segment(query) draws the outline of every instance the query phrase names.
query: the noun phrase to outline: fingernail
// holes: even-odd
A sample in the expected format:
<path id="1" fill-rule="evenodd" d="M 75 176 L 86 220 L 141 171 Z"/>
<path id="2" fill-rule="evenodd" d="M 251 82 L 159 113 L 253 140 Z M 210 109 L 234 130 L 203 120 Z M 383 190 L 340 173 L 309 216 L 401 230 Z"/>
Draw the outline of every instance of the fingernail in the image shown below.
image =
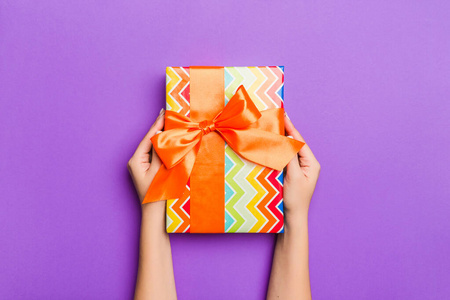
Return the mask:
<path id="1" fill-rule="evenodd" d="M 289 138 L 293 139 L 293 136 L 289 136 L 291 135 L 287 136 Z"/>
<path id="2" fill-rule="evenodd" d="M 157 131 L 156 134 L 158 134 L 162 132 L 163 131 Z"/>
<path id="3" fill-rule="evenodd" d="M 163 115 L 165 112 L 164 108 L 162 108 L 159 113 L 159 116 Z"/>
<path id="4" fill-rule="evenodd" d="M 290 121 L 290 119 L 286 111 L 284 113 L 285 117 L 287 117 Z"/>

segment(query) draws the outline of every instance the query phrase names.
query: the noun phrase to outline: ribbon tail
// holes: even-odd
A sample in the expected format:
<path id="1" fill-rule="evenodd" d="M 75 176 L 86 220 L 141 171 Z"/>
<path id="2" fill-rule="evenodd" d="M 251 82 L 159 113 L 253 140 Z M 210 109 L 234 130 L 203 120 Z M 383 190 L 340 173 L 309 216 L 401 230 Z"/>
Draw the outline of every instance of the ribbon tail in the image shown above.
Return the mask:
<path id="1" fill-rule="evenodd" d="M 199 149 L 200 143 L 198 143 L 191 151 L 187 153 L 184 159 L 179 163 L 168 170 L 163 163 L 154 178 L 143 200 L 142 204 L 164 200 L 181 198 L 183 194 L 191 173 Z"/>
<path id="2" fill-rule="evenodd" d="M 238 154 L 244 158 L 255 163 L 280 171 L 286 166 L 289 162 L 300 150 L 303 147 L 304 143 L 288 137 L 254 128 L 248 128 L 246 129 L 239 130 L 233 129 L 219 129 L 220 133 L 229 146 Z"/>

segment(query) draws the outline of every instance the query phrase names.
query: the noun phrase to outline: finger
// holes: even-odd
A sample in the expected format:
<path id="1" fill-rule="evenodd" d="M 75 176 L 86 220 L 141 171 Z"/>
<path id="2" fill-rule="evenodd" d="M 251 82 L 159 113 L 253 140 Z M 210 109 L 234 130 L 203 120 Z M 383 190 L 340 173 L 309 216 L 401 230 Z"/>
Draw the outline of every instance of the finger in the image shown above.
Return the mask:
<path id="1" fill-rule="evenodd" d="M 305 143 L 298 153 L 300 157 L 300 162 L 301 166 L 305 166 L 318 165 L 317 159 L 315 157 L 312 151 L 301 135 L 295 127 L 289 118 L 288 118 L 286 114 L 284 118 L 285 124 L 285 128 L 286 134 L 291 136 L 295 139 L 301 141 Z"/>
<path id="2" fill-rule="evenodd" d="M 295 139 L 301 141 L 305 144 L 300 150 L 298 154 L 301 156 L 314 156 L 311 150 L 307 144 L 306 143 L 305 140 L 298 131 L 293 124 L 289 118 L 285 115 L 284 119 L 285 123 L 285 130 L 287 135 L 291 136 Z"/>
<path id="3" fill-rule="evenodd" d="M 295 155 L 287 165 L 286 168 L 286 176 L 291 179 L 298 178 L 301 176 L 303 176 L 303 173 L 301 169 L 297 155 Z"/>
<path id="4" fill-rule="evenodd" d="M 150 169 L 148 169 L 154 173 L 156 173 L 159 169 L 162 163 L 154 148 L 150 151 L 152 152 L 151 156 L 152 156 L 150 167 Z"/>
<path id="5" fill-rule="evenodd" d="M 164 126 L 164 114 L 165 112 L 163 108 L 152 126 L 138 146 L 136 153 L 142 153 L 140 154 L 149 153 L 152 147 L 151 140 L 150 140 L 158 131 L 162 131 L 162 130 Z"/>
<path id="6" fill-rule="evenodd" d="M 291 136 L 295 139 L 301 141 L 305 143 L 305 141 L 304 139 L 295 127 L 290 119 L 287 115 L 286 112 L 284 118 L 285 128 L 286 134 Z"/>

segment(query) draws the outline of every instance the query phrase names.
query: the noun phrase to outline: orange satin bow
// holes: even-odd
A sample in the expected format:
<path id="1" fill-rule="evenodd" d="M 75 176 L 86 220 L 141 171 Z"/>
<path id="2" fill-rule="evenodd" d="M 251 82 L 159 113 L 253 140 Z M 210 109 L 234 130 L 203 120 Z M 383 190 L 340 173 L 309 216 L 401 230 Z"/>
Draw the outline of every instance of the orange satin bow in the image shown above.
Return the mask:
<path id="1" fill-rule="evenodd" d="M 227 105 L 211 120 L 205 120 L 201 122 L 192 122 L 190 118 L 172 111 L 167 111 L 165 115 L 165 131 L 153 136 L 151 140 L 154 148 L 163 163 L 155 177 L 144 199 L 143 203 L 153 202 L 161 200 L 180 198 L 190 177 L 203 136 L 212 132 L 217 132 L 230 147 L 243 158 L 258 164 L 281 171 L 295 154 L 300 150 L 304 143 L 278 134 L 273 122 L 274 118 L 280 120 L 281 109 L 272 109 L 260 112 L 251 99 L 244 87 L 240 86 Z"/>

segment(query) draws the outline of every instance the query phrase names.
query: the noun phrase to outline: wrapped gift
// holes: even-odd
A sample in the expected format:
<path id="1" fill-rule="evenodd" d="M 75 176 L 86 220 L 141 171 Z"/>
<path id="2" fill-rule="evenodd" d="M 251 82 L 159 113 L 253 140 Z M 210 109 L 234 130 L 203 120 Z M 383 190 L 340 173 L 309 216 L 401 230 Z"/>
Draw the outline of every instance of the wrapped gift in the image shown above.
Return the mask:
<path id="1" fill-rule="evenodd" d="M 167 67 L 166 72 L 166 100 L 165 131 L 152 137 L 152 142 L 158 155 L 163 163 L 148 191 L 143 203 L 167 199 L 166 220 L 167 233 L 283 233 L 283 168 L 304 144 L 284 136 L 284 68 L 278 66 L 264 67 Z"/>

